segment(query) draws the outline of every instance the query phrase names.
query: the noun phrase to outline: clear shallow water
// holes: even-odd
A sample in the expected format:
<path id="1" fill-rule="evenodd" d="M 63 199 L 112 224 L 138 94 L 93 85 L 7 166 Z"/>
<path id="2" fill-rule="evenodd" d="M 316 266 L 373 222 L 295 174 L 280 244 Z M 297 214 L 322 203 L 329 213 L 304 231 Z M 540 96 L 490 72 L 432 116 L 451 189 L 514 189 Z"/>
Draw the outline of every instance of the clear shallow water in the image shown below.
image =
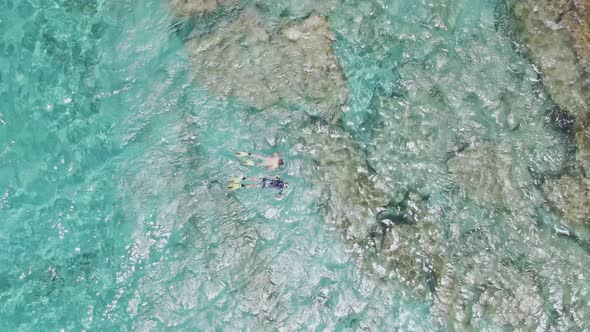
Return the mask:
<path id="1" fill-rule="evenodd" d="M 390 3 L 346 1 L 329 12 L 336 39 L 334 47 L 344 69 L 351 94 L 344 124 L 361 144 L 371 166 L 392 191 L 392 197 L 408 188 L 429 197 L 428 208 L 443 239 L 448 262 L 436 295 L 418 297 L 396 277 L 380 278 L 357 264 L 339 231 L 326 223 L 315 201 L 320 194 L 312 189 L 313 167 L 292 149 L 294 142 L 283 139 L 285 115 L 262 116 L 238 101 L 216 98 L 197 84 L 180 32 L 175 34 L 165 1 L 56 3 L 0 1 L 0 23 L 3 33 L 0 48 L 0 144 L 0 197 L 1 243 L 6 249 L 0 255 L 0 325 L 5 329 L 105 329 L 146 330 L 173 327 L 180 329 L 383 329 L 426 330 L 468 327 L 476 329 L 533 326 L 537 322 L 560 329 L 582 327 L 588 315 L 588 254 L 579 242 L 557 237 L 558 219 L 544 206 L 536 175 L 560 173 L 567 164 L 567 138 L 546 124 L 548 101 L 530 64 L 512 50 L 510 39 L 495 30 L 495 1 Z M 254 191 L 226 194 L 226 177 L 254 171 L 241 167 L 231 153 L 236 149 L 284 153 L 289 164 L 281 173 L 293 186 L 288 195 L 279 201 L 270 192 Z M 284 12 L 296 17 L 306 10 L 287 2 L 267 2 L 268 23 L 273 25 Z M 481 285 L 494 285 L 494 292 Z"/>

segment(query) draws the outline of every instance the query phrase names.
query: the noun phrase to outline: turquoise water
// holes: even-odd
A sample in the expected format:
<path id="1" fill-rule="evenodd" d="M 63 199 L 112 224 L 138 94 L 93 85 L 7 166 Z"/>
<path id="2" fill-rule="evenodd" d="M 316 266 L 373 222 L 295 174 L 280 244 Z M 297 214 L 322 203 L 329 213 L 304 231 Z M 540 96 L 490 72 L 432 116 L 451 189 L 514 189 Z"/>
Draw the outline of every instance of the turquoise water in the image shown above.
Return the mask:
<path id="1" fill-rule="evenodd" d="M 444 252 L 445 266 L 435 292 L 420 297 L 397 274 L 386 277 L 359 263 L 339 229 L 326 220 L 316 200 L 321 194 L 314 183 L 314 164 L 299 154 L 287 133 L 295 120 L 291 110 L 262 113 L 235 99 L 220 98 L 201 85 L 184 46 L 190 30 L 197 36 L 238 15 L 240 10 L 215 13 L 205 21 L 177 28 L 165 1 L 0 1 L 0 221 L 0 300 L 0 326 L 4 330 L 257 330 L 412 330 L 553 328 L 559 330 L 590 328 L 588 283 L 589 263 L 587 241 L 558 236 L 563 225 L 545 204 L 539 184 L 543 177 L 558 174 L 568 167 L 570 136 L 552 129 L 545 114 L 551 105 L 533 67 L 515 49 L 502 27 L 497 1 L 333 1 L 329 2 L 257 1 L 269 26 L 304 16 L 312 9 L 329 16 L 335 36 L 334 50 L 343 68 L 350 91 L 348 110 L 343 116 L 344 127 L 358 141 L 372 169 L 394 196 L 408 189 L 428 197 L 427 208 L 433 231 L 444 240 L 435 249 Z M 264 171 L 245 168 L 232 156 L 235 149 L 282 153 L 288 164 L 278 173 L 291 183 L 291 188 L 282 199 L 267 191 L 225 191 L 226 178 L 240 174 L 263 175 Z M 417 257 L 427 256 L 431 248 L 427 244 Z"/>

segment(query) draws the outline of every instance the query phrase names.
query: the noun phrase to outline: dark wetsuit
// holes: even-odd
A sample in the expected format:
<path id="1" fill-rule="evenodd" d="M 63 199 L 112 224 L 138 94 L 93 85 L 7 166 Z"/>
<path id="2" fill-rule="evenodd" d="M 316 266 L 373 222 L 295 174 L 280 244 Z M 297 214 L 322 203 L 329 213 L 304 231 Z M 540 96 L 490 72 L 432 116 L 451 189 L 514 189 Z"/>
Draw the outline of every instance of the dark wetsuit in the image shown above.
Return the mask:
<path id="1" fill-rule="evenodd" d="M 280 194 L 282 194 L 285 184 L 286 183 L 278 178 L 274 179 L 262 178 L 262 188 L 272 188 L 280 190 Z"/>

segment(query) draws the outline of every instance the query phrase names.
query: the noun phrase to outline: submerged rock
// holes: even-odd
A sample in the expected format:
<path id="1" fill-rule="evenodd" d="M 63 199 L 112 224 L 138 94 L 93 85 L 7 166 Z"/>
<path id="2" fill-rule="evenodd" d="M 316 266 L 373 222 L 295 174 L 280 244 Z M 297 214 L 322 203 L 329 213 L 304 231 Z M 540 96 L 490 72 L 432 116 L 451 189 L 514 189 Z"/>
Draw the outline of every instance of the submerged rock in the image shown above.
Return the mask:
<path id="1" fill-rule="evenodd" d="M 510 176 L 511 158 L 509 154 L 501 153 L 498 148 L 490 143 L 484 143 L 477 147 L 467 149 L 448 161 L 448 167 L 451 175 L 464 191 L 469 198 L 480 204 L 492 204 L 500 206 L 509 206 L 510 195 L 515 192 L 510 181 Z"/>
<path id="2" fill-rule="evenodd" d="M 549 179 L 542 188 L 548 204 L 561 219 L 562 223 L 569 229 L 559 229 L 562 234 L 570 237 L 581 243 L 590 240 L 590 199 L 588 174 L 590 174 L 590 90 L 590 9 L 590 0 L 574 1 L 560 0 L 556 1 L 542 0 L 544 1 L 518 1 L 513 4 L 511 13 L 514 27 L 521 35 L 531 60 L 539 67 L 545 87 L 559 108 L 572 115 L 565 123 L 567 130 L 571 126 L 576 147 L 575 154 L 576 168 L 581 167 L 583 175 L 570 173 L 557 178 Z"/>
<path id="3" fill-rule="evenodd" d="M 532 61 L 542 73 L 544 85 L 554 101 L 563 109 L 575 117 L 575 140 L 577 148 L 576 159 L 583 168 L 586 174 L 590 174 L 590 79 L 590 13 L 590 0 L 573 1 L 563 0 L 553 1 L 547 0 L 537 1 L 529 0 L 512 2 L 506 1 L 510 10 L 513 27 L 523 40 L 526 50 Z"/>
<path id="4" fill-rule="evenodd" d="M 438 217 L 429 210 L 426 198 L 414 191 L 407 191 L 392 200 L 391 190 L 379 175 L 375 174 L 366 160 L 366 155 L 348 132 L 335 125 L 321 127 L 310 125 L 301 130 L 295 129 L 293 134 L 297 137 L 289 139 L 296 142 L 295 151 L 311 161 L 312 168 L 309 175 L 319 195 L 317 199 L 327 222 L 341 232 L 353 255 L 357 257 L 364 270 L 382 279 L 398 282 L 411 290 L 412 295 L 421 300 L 425 300 L 434 294 L 442 276 L 447 270 L 446 244 L 441 226 L 437 221 Z"/>
<path id="5" fill-rule="evenodd" d="M 447 322 L 449 330 L 496 330 L 502 327 L 512 330 L 533 329 L 547 325 L 547 317 L 543 309 L 543 300 L 539 293 L 531 273 L 524 273 L 513 266 L 499 261 L 495 252 L 483 251 L 462 257 L 449 268 L 453 271 L 442 278 L 433 310 L 435 315 L 439 315 L 450 318 Z"/>
<path id="6" fill-rule="evenodd" d="M 588 311 L 584 304 L 588 299 L 588 293 L 577 290 L 587 274 L 587 255 L 580 256 L 575 246 L 564 245 L 558 238 L 547 234 L 535 239 L 516 236 L 509 242 L 519 239 L 521 244 L 507 243 L 504 236 L 511 236 L 513 232 L 507 229 L 505 234 L 497 231 L 493 233 L 483 227 L 464 234 L 459 240 L 456 252 L 451 255 L 450 273 L 443 276 L 432 311 L 433 315 L 448 318 L 445 330 L 539 330 L 550 331 L 583 330 L 588 328 Z"/>
<path id="7" fill-rule="evenodd" d="M 236 4 L 240 2 L 240 0 L 168 0 L 168 4 L 176 16 L 186 16 L 197 15 L 215 11 L 217 9 L 222 6 L 227 6 Z"/>
<path id="8" fill-rule="evenodd" d="M 283 112 L 287 109 L 302 109 L 316 121 L 301 121 L 301 117 L 291 117 L 289 131 L 285 140 L 294 143 L 296 152 L 309 162 L 311 169 L 306 177 L 312 182 L 312 192 L 318 193 L 317 205 L 321 208 L 327 222 L 342 234 L 350 249 L 367 271 L 384 278 L 395 279 L 408 286 L 422 299 L 435 289 L 443 266 L 445 245 L 437 225 L 425 221 L 426 205 L 417 194 L 412 194 L 405 200 L 406 206 L 397 212 L 410 220 L 411 226 L 391 228 L 386 222 L 391 222 L 392 214 L 383 213 L 390 202 L 389 189 L 381 183 L 368 164 L 365 153 L 351 135 L 335 123 L 348 99 L 348 90 L 342 71 L 332 50 L 333 37 L 328 20 L 324 17 L 311 16 L 300 22 L 287 24 L 275 32 L 269 31 L 255 10 L 249 9 L 244 12 L 240 18 L 206 37 L 192 40 L 187 43 L 200 83 L 213 93 L 225 97 L 233 97 L 243 103 L 267 111 L 252 116 L 260 118 L 278 117 L 276 112 Z"/>
<path id="9" fill-rule="evenodd" d="M 435 291 L 446 261 L 444 253 L 446 247 L 439 226 L 433 221 L 423 198 L 415 192 L 408 192 L 399 204 L 391 205 L 390 191 L 371 170 L 361 149 L 348 133 L 335 125 L 328 128 L 307 128 L 296 141 L 297 152 L 312 160 L 314 182 L 320 191 L 319 204 L 323 207 L 326 221 L 342 232 L 354 255 L 358 257 L 364 269 L 381 278 L 398 281 L 411 289 L 413 294 L 421 299 L 427 298 L 429 294 Z"/>
<path id="10" fill-rule="evenodd" d="M 389 197 L 384 188 L 380 187 L 375 178 L 371 175 L 363 153 L 358 145 L 347 132 L 336 126 L 331 126 L 323 129 L 308 128 L 297 138 L 296 151 L 313 161 L 313 176 L 317 179 L 313 182 L 321 187 L 320 205 L 324 207 L 327 221 L 344 230 L 346 239 L 361 239 L 367 236 L 369 228 L 377 222 L 376 215 L 389 201 Z"/>
<path id="11" fill-rule="evenodd" d="M 411 288 L 415 296 L 422 298 L 428 298 L 428 293 L 436 297 L 437 288 L 441 281 L 441 277 L 447 272 L 448 256 L 441 226 L 430 212 L 425 199 L 415 192 L 407 192 L 403 200 L 396 208 L 397 212 L 403 217 L 399 223 L 381 223 L 381 232 L 375 232 L 369 242 L 375 248 L 375 257 L 367 261 L 374 272 L 383 277 L 392 278 L 398 280 Z"/>
<path id="12" fill-rule="evenodd" d="M 328 18 L 312 15 L 301 21 L 284 24 L 274 31 L 264 24 L 258 11 L 251 8 L 244 11 L 239 18 L 206 36 L 190 40 L 187 44 L 191 60 L 195 67 L 197 81 L 215 95 L 235 99 L 242 103 L 266 111 L 251 115 L 258 119 L 267 119 L 287 110 L 302 110 L 322 125 L 309 125 L 300 117 L 290 117 L 290 128 L 284 140 L 294 145 L 294 151 L 308 161 L 311 168 L 306 176 L 312 183 L 312 193 L 318 193 L 317 204 L 321 208 L 327 222 L 342 234 L 354 255 L 358 257 L 365 269 L 383 278 L 396 279 L 410 288 L 421 298 L 434 291 L 446 263 L 444 256 L 445 246 L 439 226 L 429 219 L 425 202 L 416 194 L 410 194 L 402 211 L 398 211 L 411 220 L 410 225 L 388 226 L 386 222 L 394 216 L 381 213 L 379 222 L 377 214 L 384 211 L 390 202 L 389 188 L 382 184 L 367 162 L 365 153 L 351 135 L 336 124 L 348 97 L 348 89 L 343 72 L 332 49 L 333 36 Z"/>
<path id="13" fill-rule="evenodd" d="M 521 35 L 531 59 L 539 68 L 543 75 L 543 81 L 553 99 L 563 108 L 577 116 L 588 111 L 588 102 L 590 98 L 590 92 L 587 80 L 588 70 L 587 64 L 590 59 L 590 16 L 587 8 L 590 8 L 590 1 L 575 1 L 561 0 L 555 1 L 544 0 L 540 1 L 518 1 L 514 3 L 511 12 L 514 26 Z"/>
<path id="14" fill-rule="evenodd" d="M 233 97 L 246 104 L 262 109 L 278 106 L 288 109 L 302 109 L 310 115 L 333 119 L 347 102 L 348 91 L 342 70 L 332 50 L 333 35 L 327 18 L 319 16 L 311 16 L 302 21 L 285 25 L 276 32 L 267 31 L 258 12 L 253 9 L 248 9 L 235 21 L 203 38 L 195 38 L 187 43 L 191 59 L 197 73 L 197 80 L 212 93 L 225 97 Z"/>
<path id="15" fill-rule="evenodd" d="M 552 179 L 545 183 L 543 188 L 550 203 L 558 212 L 563 218 L 562 222 L 571 227 L 579 232 L 587 233 L 590 229 L 590 180 L 581 177 L 563 176 L 556 179 Z"/>

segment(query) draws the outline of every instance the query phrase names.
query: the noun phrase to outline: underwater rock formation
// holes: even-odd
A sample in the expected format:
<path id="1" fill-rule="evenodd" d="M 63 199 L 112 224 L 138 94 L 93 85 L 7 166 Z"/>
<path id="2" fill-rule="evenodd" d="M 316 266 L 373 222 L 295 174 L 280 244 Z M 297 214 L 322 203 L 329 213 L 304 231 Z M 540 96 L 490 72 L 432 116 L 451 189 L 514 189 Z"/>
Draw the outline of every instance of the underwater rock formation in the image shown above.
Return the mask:
<path id="1" fill-rule="evenodd" d="M 588 79 L 590 72 L 590 1 L 518 1 L 511 8 L 514 29 L 521 35 L 532 62 L 538 66 L 543 76 L 543 82 L 553 100 L 562 108 L 574 116 L 576 120 L 576 143 L 579 149 L 578 160 L 584 164 L 584 168 L 588 171 L 588 133 L 590 122 L 588 115 L 590 102 L 590 84 Z"/>
<path id="2" fill-rule="evenodd" d="M 581 176 L 575 177 L 566 175 L 559 178 L 551 179 L 544 184 L 543 188 L 546 196 L 551 205 L 562 219 L 562 223 L 570 228 L 570 230 L 565 230 L 566 234 L 571 236 L 570 231 L 574 232 L 576 237 L 585 241 L 590 241 L 590 180 Z"/>
<path id="3" fill-rule="evenodd" d="M 433 312 L 436 316 L 449 317 L 447 330 L 542 330 L 551 331 L 584 330 L 588 328 L 588 313 L 584 303 L 588 298 L 588 294 L 574 291 L 572 295 L 573 284 L 581 282 L 585 275 L 587 259 L 580 259 L 574 247 L 564 246 L 556 237 L 550 236 L 527 242 L 517 251 L 504 249 L 505 245 L 500 237 L 481 228 L 467 233 L 461 238 L 462 248 L 451 257 L 452 265 L 452 272 L 444 276 L 438 290 Z"/>
<path id="4" fill-rule="evenodd" d="M 295 147 L 297 152 L 309 159 L 313 162 L 314 174 L 321 189 L 320 206 L 324 207 L 327 221 L 344 230 L 346 239 L 358 239 L 366 237 L 370 226 L 375 225 L 377 213 L 390 202 L 385 190 L 377 184 L 375 177 L 370 174 L 363 152 L 351 136 L 339 127 L 317 128 L 311 126 L 301 131 L 300 136 L 293 139 L 297 142 Z"/>
<path id="5" fill-rule="evenodd" d="M 437 316 L 439 311 L 444 312 L 443 317 L 449 317 L 448 324 L 452 326 L 451 330 L 478 330 L 484 327 L 494 330 L 503 326 L 509 326 L 513 329 L 538 327 L 546 325 L 547 317 L 543 312 L 543 300 L 540 295 L 531 273 L 524 273 L 512 265 L 498 260 L 498 253 L 485 250 L 477 252 L 472 252 L 457 258 L 449 268 L 452 272 L 447 274 L 442 278 L 437 294 L 434 311 Z M 480 246 L 471 245 L 476 248 Z"/>
<path id="6" fill-rule="evenodd" d="M 181 17 L 186 16 L 197 15 L 206 13 L 211 12 L 217 9 L 222 6 L 227 6 L 236 4 L 241 0 L 168 0 L 169 5 L 174 14 Z"/>
<path id="7" fill-rule="evenodd" d="M 310 115 L 332 119 L 346 103 L 348 96 L 348 91 L 342 71 L 331 47 L 334 38 L 327 18 L 319 16 L 312 16 L 300 22 L 292 23 L 282 27 L 278 32 L 267 31 L 257 11 L 249 8 L 235 21 L 205 37 L 192 39 L 186 44 L 197 73 L 197 80 L 212 93 L 225 97 L 233 97 L 243 103 L 262 109 L 278 106 L 288 109 L 302 109 Z"/>
<path id="8" fill-rule="evenodd" d="M 581 225 L 590 223 L 590 205 L 587 203 L 590 202 L 590 181 L 584 178 L 576 178 L 569 176 L 564 176 L 558 179 L 552 179 L 543 186 L 547 193 L 548 199 L 554 203 L 556 208 L 562 212 L 566 220 L 573 225 Z"/>
<path id="9" fill-rule="evenodd" d="M 365 261 L 368 268 L 380 277 L 398 280 L 408 286 L 418 298 L 427 299 L 429 295 L 436 296 L 437 288 L 441 281 L 441 277 L 448 272 L 448 261 L 447 247 L 440 224 L 436 215 L 429 211 L 427 200 L 415 192 L 407 191 L 402 200 L 398 202 L 395 198 L 386 211 L 390 218 L 380 220 L 380 227 L 374 227 L 369 243 L 374 249 L 374 256 Z"/>
<path id="10" fill-rule="evenodd" d="M 187 43 L 191 58 L 198 76 L 197 80 L 212 93 L 225 97 L 233 97 L 242 102 L 260 109 L 276 106 L 287 108 L 303 108 L 309 115 L 331 117 L 342 109 L 348 98 L 348 91 L 344 77 L 337 60 L 332 50 L 332 34 L 328 20 L 324 17 L 312 16 L 302 21 L 285 26 L 276 34 L 266 30 L 257 12 L 250 8 L 238 20 L 202 39 L 193 39 Z"/>
<path id="11" fill-rule="evenodd" d="M 588 102 L 590 98 L 590 92 L 587 80 L 588 74 L 588 62 L 590 58 L 590 9 L 590 1 L 572 1 L 564 0 L 554 1 L 544 0 L 542 1 L 516 1 L 511 7 L 511 11 L 514 27 L 522 37 L 532 61 L 538 66 L 543 75 L 543 81 L 553 99 L 563 108 L 569 111 L 576 117 L 588 111 Z"/>
<path id="12" fill-rule="evenodd" d="M 351 252 L 359 258 L 365 270 L 383 279 L 396 280 L 404 284 L 419 298 L 424 299 L 435 290 L 441 271 L 445 270 L 445 245 L 439 227 L 428 212 L 426 201 L 414 192 L 407 192 L 399 203 L 391 203 L 390 191 L 370 169 L 360 148 L 350 135 L 337 126 L 315 129 L 311 126 L 302 131 L 295 147 L 297 152 L 313 160 L 313 172 L 321 191 L 318 204 L 323 207 L 326 221 L 342 231 L 345 240 L 351 244 Z"/>
<path id="13" fill-rule="evenodd" d="M 448 161 L 449 172 L 469 197 L 479 204 L 488 204 L 490 203 L 501 206 L 509 206 L 508 202 L 511 194 L 515 191 L 511 184 L 510 177 L 510 172 L 511 158 L 509 154 L 503 154 L 493 145 L 489 143 L 484 143 L 477 147 L 467 149 Z"/>
<path id="14" fill-rule="evenodd" d="M 383 278 L 396 279 L 408 286 L 422 299 L 433 290 L 439 278 L 435 271 L 444 270 L 444 244 L 435 223 L 423 220 L 426 209 L 423 203 L 416 203 L 420 211 L 404 211 L 412 215 L 412 224 L 394 228 L 386 224 L 389 220 L 377 221 L 377 214 L 384 211 L 390 202 L 389 189 L 379 181 L 368 165 L 365 154 L 349 133 L 336 124 L 348 97 L 348 89 L 340 66 L 332 50 L 333 37 L 329 22 L 325 17 L 311 16 L 300 22 L 286 24 L 275 33 L 268 31 L 255 9 L 248 9 L 235 21 L 205 37 L 193 39 L 187 43 L 200 83 L 213 93 L 225 97 L 232 97 L 245 104 L 269 111 L 259 116 L 273 116 L 277 109 L 301 109 L 317 121 L 300 121 L 292 119 L 286 141 L 294 142 L 296 152 L 311 161 L 313 186 L 319 194 L 318 204 L 323 210 L 326 222 L 342 232 L 353 253 L 367 270 Z M 409 202 L 418 197 L 412 194 Z"/>
<path id="15" fill-rule="evenodd" d="M 531 60 L 539 67 L 543 77 L 543 82 L 553 100 L 563 109 L 575 117 L 574 134 L 576 146 L 576 159 L 586 175 L 590 174 L 590 15 L 590 0 L 574 1 L 545 1 L 520 1 L 508 4 L 511 15 L 513 27 L 522 37 Z M 584 209 L 588 202 L 587 190 L 583 190 L 586 186 L 587 178 L 566 176 L 562 178 L 551 180 L 544 188 L 548 199 L 552 205 L 558 209 L 568 223 L 573 223 L 580 226 L 579 219 L 589 215 Z M 574 187 L 581 190 L 574 194 Z"/>
<path id="16" fill-rule="evenodd" d="M 530 91 L 523 88 L 523 92 L 508 92 L 498 89 L 489 99 L 499 101 L 493 108 L 503 114 L 493 126 L 506 137 L 496 141 L 477 122 L 455 116 L 452 112 L 444 113 L 444 104 L 431 113 L 413 105 L 410 97 L 402 98 L 395 95 L 376 98 L 373 105 L 377 113 L 373 120 L 372 143 L 369 152 L 371 166 L 394 188 L 402 184 L 416 189 L 421 195 L 410 195 L 409 206 L 416 206 L 415 221 L 409 224 L 398 223 L 386 231 L 376 242 L 378 248 L 388 248 L 392 243 L 399 247 L 391 253 L 377 251 L 387 264 L 382 264 L 384 275 L 391 274 L 392 278 L 402 280 L 414 290 L 413 294 L 420 296 L 429 290 L 432 295 L 432 314 L 443 322 L 443 330 L 498 330 L 507 325 L 516 330 L 534 326 L 556 326 L 544 304 L 550 302 L 545 295 L 545 285 L 539 286 L 535 283 L 537 277 L 520 266 L 537 260 L 535 252 L 546 245 L 545 238 L 538 242 L 527 237 L 534 224 L 535 207 L 543 204 L 543 197 L 533 183 L 535 174 L 559 174 L 566 164 L 561 137 L 540 122 L 520 121 L 521 118 L 543 119 L 543 104 L 535 104 L 521 97 Z M 440 133 L 436 121 L 452 121 L 461 131 Z M 512 262 L 513 248 L 526 241 L 520 261 Z M 405 176 L 409 167 L 425 167 L 411 176 Z M 569 289 L 557 289 L 556 294 L 568 296 Z M 477 96 L 467 94 L 466 102 L 477 101 Z M 525 110 L 518 109 L 517 105 L 536 105 Z M 523 137 L 538 142 L 532 147 Z M 513 230 L 515 234 L 502 234 L 504 229 Z M 547 227 L 547 234 L 554 234 L 553 227 Z M 554 266 L 548 258 L 544 266 Z M 426 203 L 416 196 L 428 197 Z M 578 244 L 571 242 L 572 247 L 577 248 Z M 518 234 L 526 234 L 526 240 Z M 469 109 L 470 104 L 461 107 Z"/>

